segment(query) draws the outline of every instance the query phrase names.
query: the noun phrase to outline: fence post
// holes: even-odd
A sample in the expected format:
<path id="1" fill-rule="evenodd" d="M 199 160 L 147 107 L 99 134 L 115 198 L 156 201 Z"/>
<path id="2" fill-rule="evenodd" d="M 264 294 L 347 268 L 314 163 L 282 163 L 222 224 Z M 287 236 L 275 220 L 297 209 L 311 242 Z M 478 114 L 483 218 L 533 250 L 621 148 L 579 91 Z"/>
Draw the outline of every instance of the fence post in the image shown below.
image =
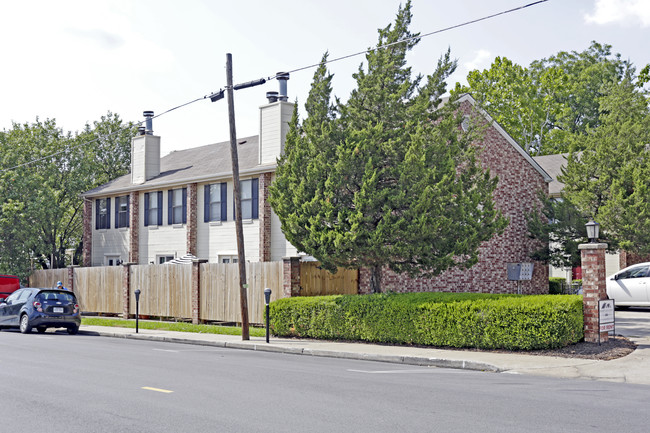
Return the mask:
<path id="1" fill-rule="evenodd" d="M 299 296 L 300 292 L 300 257 L 283 257 L 283 291 L 285 297 L 292 297 Z"/>
<path id="2" fill-rule="evenodd" d="M 130 270 L 131 266 L 136 263 L 123 263 L 122 285 L 123 287 L 123 309 L 122 318 L 125 320 L 129 319 L 130 313 L 130 278 L 131 274 Z"/>
<path id="3" fill-rule="evenodd" d="M 79 266 L 77 265 L 70 265 L 69 267 L 68 265 L 67 287 L 70 291 L 74 291 L 74 268 Z"/>
<path id="4" fill-rule="evenodd" d="M 200 270 L 201 264 L 209 262 L 207 259 L 192 259 L 192 277 L 191 275 L 192 282 L 191 296 L 192 296 L 192 324 L 198 324 L 201 322 L 200 311 L 200 298 L 201 278 L 201 274 Z"/>

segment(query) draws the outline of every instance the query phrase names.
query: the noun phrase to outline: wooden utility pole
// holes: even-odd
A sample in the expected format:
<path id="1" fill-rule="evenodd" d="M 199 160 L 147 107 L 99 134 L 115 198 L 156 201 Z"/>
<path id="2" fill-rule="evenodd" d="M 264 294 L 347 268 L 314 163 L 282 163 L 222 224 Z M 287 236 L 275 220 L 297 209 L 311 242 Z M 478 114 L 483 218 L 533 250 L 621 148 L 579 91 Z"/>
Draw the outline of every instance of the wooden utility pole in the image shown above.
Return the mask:
<path id="1" fill-rule="evenodd" d="M 246 269 L 241 208 L 241 196 L 239 174 L 237 140 L 235 123 L 234 96 L 232 66 L 232 54 L 226 53 L 227 61 L 226 67 L 227 79 L 227 97 L 229 114 L 230 136 L 231 153 L 233 177 L 235 205 L 235 212 L 236 232 L 238 252 L 238 260 L 240 279 L 240 297 L 242 328 L 242 340 L 249 340 L 249 324 L 248 313 Z"/>

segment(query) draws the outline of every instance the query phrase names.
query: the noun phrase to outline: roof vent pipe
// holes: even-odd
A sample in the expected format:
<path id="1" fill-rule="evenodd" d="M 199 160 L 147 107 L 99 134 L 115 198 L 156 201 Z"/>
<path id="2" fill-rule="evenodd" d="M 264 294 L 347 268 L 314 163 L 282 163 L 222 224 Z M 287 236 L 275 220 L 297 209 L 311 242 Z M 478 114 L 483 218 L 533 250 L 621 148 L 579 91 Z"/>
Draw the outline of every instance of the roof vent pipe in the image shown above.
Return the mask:
<path id="1" fill-rule="evenodd" d="M 275 75 L 279 83 L 279 92 L 278 99 L 281 101 L 287 101 L 288 99 L 287 86 L 287 82 L 289 79 L 290 74 L 286 72 L 279 72 Z"/>
<path id="2" fill-rule="evenodd" d="M 138 129 L 138 135 L 143 136 L 141 135 L 145 135 L 145 127 L 143 126 L 139 126 Z"/>
<path id="3" fill-rule="evenodd" d="M 270 91 L 266 93 L 266 97 L 268 101 L 268 103 L 272 103 L 277 102 L 278 98 L 278 92 L 274 91 Z"/>
<path id="4" fill-rule="evenodd" d="M 145 118 L 145 134 L 148 135 L 153 135 L 152 122 L 152 120 L 154 116 L 154 112 L 152 111 L 145 111 L 144 110 L 143 115 Z"/>

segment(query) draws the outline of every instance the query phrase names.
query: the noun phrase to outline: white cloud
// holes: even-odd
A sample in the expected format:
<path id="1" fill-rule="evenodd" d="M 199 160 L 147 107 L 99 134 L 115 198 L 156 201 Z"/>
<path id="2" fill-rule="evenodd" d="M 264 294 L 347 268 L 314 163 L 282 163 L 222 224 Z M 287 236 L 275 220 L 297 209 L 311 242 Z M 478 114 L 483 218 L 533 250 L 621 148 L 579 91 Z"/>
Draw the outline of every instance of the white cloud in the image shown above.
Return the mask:
<path id="1" fill-rule="evenodd" d="M 585 22 L 601 25 L 616 23 L 627 27 L 633 24 L 639 24 L 643 27 L 650 27 L 650 1 L 646 0 L 596 0 L 594 14 L 585 14 Z"/>
<path id="2" fill-rule="evenodd" d="M 489 62 L 491 57 L 491 53 L 486 50 L 482 49 L 475 52 L 476 53 L 475 57 L 471 60 L 462 65 L 469 71 L 482 68 L 489 66 Z"/>

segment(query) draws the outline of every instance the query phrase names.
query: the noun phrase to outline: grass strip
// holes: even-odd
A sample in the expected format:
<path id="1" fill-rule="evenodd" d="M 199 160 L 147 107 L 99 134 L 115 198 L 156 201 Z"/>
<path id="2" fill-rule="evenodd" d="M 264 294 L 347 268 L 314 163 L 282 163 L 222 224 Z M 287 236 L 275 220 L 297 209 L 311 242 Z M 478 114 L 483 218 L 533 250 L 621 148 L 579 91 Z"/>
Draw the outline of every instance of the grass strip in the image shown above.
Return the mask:
<path id="1" fill-rule="evenodd" d="M 196 325 L 183 322 L 169 322 L 140 320 L 138 325 L 140 329 L 160 330 L 209 334 L 236 335 L 241 335 L 242 331 L 241 327 L 211 325 L 203 324 Z M 120 327 L 125 328 L 135 328 L 135 320 L 114 319 L 90 317 L 84 317 L 81 325 L 92 326 Z M 265 330 L 262 328 L 249 327 L 249 336 L 260 337 L 265 337 Z"/>

